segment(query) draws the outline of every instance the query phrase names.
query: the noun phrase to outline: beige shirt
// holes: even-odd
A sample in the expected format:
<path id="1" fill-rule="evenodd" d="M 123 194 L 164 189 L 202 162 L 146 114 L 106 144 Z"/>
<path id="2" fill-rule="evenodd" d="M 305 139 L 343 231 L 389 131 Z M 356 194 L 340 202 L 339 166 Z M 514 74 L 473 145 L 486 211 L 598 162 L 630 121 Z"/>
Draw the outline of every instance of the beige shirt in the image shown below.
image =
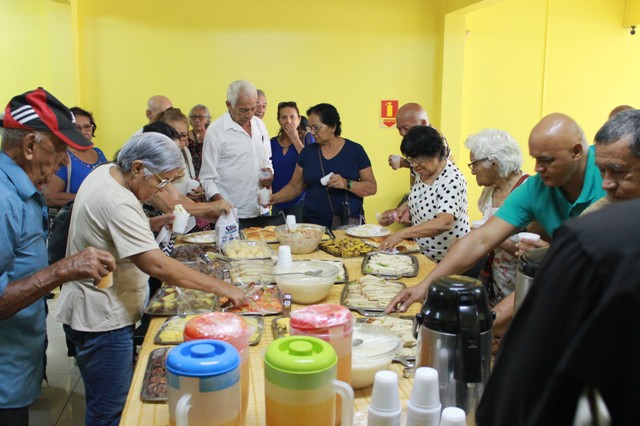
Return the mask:
<path id="1" fill-rule="evenodd" d="M 133 264 L 127 257 L 159 248 L 149 227 L 149 222 L 142 209 L 139 201 L 132 192 L 122 186 L 110 175 L 109 170 L 116 165 L 111 164 L 98 167 L 85 179 L 77 194 L 72 213 L 67 250 L 67 255 L 72 255 L 88 247 L 93 247 L 108 251 L 117 259 L 117 267 L 113 274 L 113 286 L 105 289 L 96 288 L 92 279 L 68 282 L 62 286 L 55 319 L 71 326 L 74 330 L 95 332 L 113 330 L 135 323 L 141 316 L 146 296 L 148 276 Z"/>

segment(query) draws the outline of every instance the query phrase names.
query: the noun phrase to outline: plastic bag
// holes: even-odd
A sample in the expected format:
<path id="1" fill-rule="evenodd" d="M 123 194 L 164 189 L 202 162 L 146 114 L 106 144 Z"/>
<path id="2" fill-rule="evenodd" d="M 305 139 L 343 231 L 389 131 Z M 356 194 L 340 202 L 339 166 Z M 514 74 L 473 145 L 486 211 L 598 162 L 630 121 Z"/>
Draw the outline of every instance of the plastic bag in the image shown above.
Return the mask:
<path id="1" fill-rule="evenodd" d="M 224 244 L 232 240 L 239 238 L 239 228 L 237 218 L 237 210 L 233 208 L 229 215 L 224 214 L 219 217 L 217 221 L 215 226 L 216 234 L 216 241 L 219 248 L 224 246 Z"/>

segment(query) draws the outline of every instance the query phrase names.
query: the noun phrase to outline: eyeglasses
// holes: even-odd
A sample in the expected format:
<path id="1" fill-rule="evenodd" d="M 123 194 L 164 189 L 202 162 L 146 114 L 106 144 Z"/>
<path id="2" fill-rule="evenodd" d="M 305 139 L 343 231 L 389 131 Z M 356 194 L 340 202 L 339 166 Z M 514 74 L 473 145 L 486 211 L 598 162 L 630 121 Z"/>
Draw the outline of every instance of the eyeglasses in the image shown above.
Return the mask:
<path id="1" fill-rule="evenodd" d="M 144 167 L 148 170 L 160 181 L 158 185 L 156 187 L 157 189 L 161 189 L 167 186 L 173 180 L 165 179 L 163 178 L 150 167 L 144 163 Z"/>
<path id="2" fill-rule="evenodd" d="M 188 133 L 180 133 L 179 136 L 179 140 L 185 141 L 188 140 L 188 135 L 189 137 Z"/>
<path id="3" fill-rule="evenodd" d="M 201 120 L 208 119 L 209 117 L 205 115 L 197 115 L 193 114 L 195 115 L 190 115 L 189 118 L 193 120 L 197 119 Z"/>
<path id="4" fill-rule="evenodd" d="M 319 130 L 326 126 L 326 124 L 323 124 L 319 126 L 309 126 L 309 131 L 317 134 Z"/>
<path id="5" fill-rule="evenodd" d="M 479 159 L 467 164 L 470 169 L 473 169 L 478 163 L 489 160 L 488 158 L 481 158 L 483 159 Z"/>
<path id="6" fill-rule="evenodd" d="M 425 158 L 424 156 L 421 156 L 417 157 L 405 157 L 405 160 L 411 165 L 417 165 L 425 160 Z"/>
<path id="7" fill-rule="evenodd" d="M 77 125 L 75 126 L 77 130 L 83 131 L 88 130 L 93 130 L 94 126 L 93 124 L 86 124 L 84 125 Z"/>

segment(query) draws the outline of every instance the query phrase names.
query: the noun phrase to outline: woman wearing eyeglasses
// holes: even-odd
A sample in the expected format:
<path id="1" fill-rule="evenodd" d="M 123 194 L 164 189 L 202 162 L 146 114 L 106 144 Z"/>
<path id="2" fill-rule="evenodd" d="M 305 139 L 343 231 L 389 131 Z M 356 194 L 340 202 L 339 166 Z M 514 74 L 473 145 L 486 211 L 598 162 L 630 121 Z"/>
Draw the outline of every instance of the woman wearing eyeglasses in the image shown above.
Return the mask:
<path id="1" fill-rule="evenodd" d="M 184 170 L 184 160 L 175 143 L 166 136 L 152 132 L 133 136 L 119 152 L 117 163 L 100 166 L 85 180 L 77 195 L 71 220 L 67 250 L 70 255 L 89 247 L 96 247 L 110 252 L 116 259 L 116 267 L 112 274 L 112 284 L 103 286 L 90 280 L 69 281 L 62 286 L 55 319 L 63 323 L 66 336 L 73 342 L 76 350 L 76 358 L 85 387 L 86 401 L 86 425 L 117 425 L 130 387 L 133 369 L 133 335 L 135 323 L 141 318 L 147 291 L 147 280 L 150 275 L 177 286 L 205 291 L 228 297 L 238 306 L 248 302 L 242 290 L 216 278 L 202 274 L 165 255 L 158 247 L 140 203 L 160 192 Z"/>
<path id="2" fill-rule="evenodd" d="M 67 150 L 69 159 L 66 167 L 61 167 L 53 177 L 51 181 L 44 189 L 44 193 L 48 206 L 58 208 L 63 206 L 68 202 L 74 199 L 77 192 L 81 184 L 90 172 L 99 165 L 107 161 L 103 152 L 98 147 L 94 147 L 85 151 L 81 151 L 71 147 Z M 73 107 L 71 110 L 75 116 L 77 129 L 81 131 L 88 140 L 92 141 L 97 127 L 91 113 L 79 107 Z"/>
<path id="3" fill-rule="evenodd" d="M 364 218 L 363 197 L 376 194 L 377 186 L 369 158 L 362 146 L 341 136 L 342 126 L 337 108 L 329 104 L 321 103 L 307 110 L 310 130 L 316 142 L 304 148 L 299 155 L 292 178 L 284 188 L 271 196 L 271 204 L 276 204 L 292 200 L 306 189 L 304 210 L 303 211 L 304 222 L 319 224 L 334 229 L 340 225 L 360 224 Z M 322 177 L 332 174 L 325 186 L 321 181 Z"/>
<path id="4" fill-rule="evenodd" d="M 278 135 L 271 139 L 272 164 L 274 169 L 274 179 L 272 183 L 272 192 L 278 192 L 288 184 L 294 172 L 299 154 L 303 148 L 315 141 L 309 131 L 301 136 L 298 130 L 301 118 L 296 102 L 290 101 L 278 103 L 277 117 L 280 128 Z M 272 205 L 272 216 L 283 214 L 288 215 L 295 215 L 298 223 L 303 222 L 304 191 L 291 201 Z"/>
<path id="5" fill-rule="evenodd" d="M 445 256 L 452 243 L 470 231 L 467 210 L 467 186 L 465 178 L 460 171 L 448 158 L 448 148 L 442 136 L 434 128 L 427 126 L 415 126 L 404 137 L 401 144 L 401 151 L 415 173 L 416 177 L 410 193 L 407 202 L 397 209 L 389 210 L 382 214 L 379 221 L 383 225 L 389 225 L 395 221 L 409 216 L 411 225 L 391 234 L 380 246 L 380 250 L 390 250 L 403 239 L 415 239 L 422 248 L 422 253 L 437 263 Z"/>

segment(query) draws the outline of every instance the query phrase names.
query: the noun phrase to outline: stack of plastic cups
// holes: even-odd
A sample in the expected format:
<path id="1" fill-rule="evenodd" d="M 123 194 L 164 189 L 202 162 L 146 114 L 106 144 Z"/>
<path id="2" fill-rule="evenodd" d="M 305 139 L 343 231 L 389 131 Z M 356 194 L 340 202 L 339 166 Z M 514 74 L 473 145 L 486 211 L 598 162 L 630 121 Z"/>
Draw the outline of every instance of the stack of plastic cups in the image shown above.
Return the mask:
<path id="1" fill-rule="evenodd" d="M 400 426 L 401 410 L 398 387 L 398 377 L 393 371 L 383 370 L 377 372 L 375 376 L 370 404 L 368 409 L 367 426 Z"/>
<path id="2" fill-rule="evenodd" d="M 442 415 L 441 419 L 440 426 L 466 426 L 466 416 L 464 410 L 457 407 L 447 407 L 442 411 Z"/>
<path id="3" fill-rule="evenodd" d="M 184 338 L 185 342 L 193 340 L 206 339 L 212 339 L 226 342 L 234 346 L 240 354 L 240 373 L 242 404 L 242 423 L 243 425 L 247 410 L 250 384 L 250 377 L 249 358 L 250 352 L 249 345 L 249 341 L 252 335 L 255 331 L 255 327 L 251 325 L 242 317 L 233 313 L 219 312 L 210 313 L 199 315 L 187 322 L 184 332 Z"/>
<path id="4" fill-rule="evenodd" d="M 338 357 L 337 368 L 337 379 L 351 384 L 353 317 L 349 309 L 343 306 L 334 304 L 317 304 L 298 309 L 292 312 L 290 318 L 290 329 L 291 335 L 305 335 L 319 338 L 329 343 L 334 349 Z M 340 409 L 341 403 L 338 396 L 336 419 L 337 423 L 341 417 Z"/>
<path id="5" fill-rule="evenodd" d="M 436 426 L 440 425 L 441 405 L 439 397 L 438 372 L 435 369 L 428 367 L 420 367 L 415 371 L 414 383 L 407 409 L 407 415 L 406 426 Z"/>
<path id="6" fill-rule="evenodd" d="M 290 246 L 286 245 L 281 245 L 280 247 L 279 245 L 277 266 L 284 267 L 289 266 L 292 262 L 292 257 L 291 253 Z"/>

